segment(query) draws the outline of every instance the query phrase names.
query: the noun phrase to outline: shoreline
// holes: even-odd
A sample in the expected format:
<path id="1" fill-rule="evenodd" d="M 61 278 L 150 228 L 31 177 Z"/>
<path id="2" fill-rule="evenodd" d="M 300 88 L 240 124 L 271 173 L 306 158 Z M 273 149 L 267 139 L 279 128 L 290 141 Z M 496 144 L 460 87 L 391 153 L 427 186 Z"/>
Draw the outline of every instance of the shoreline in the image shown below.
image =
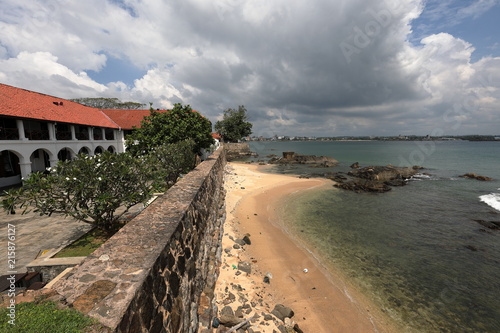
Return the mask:
<path id="1" fill-rule="evenodd" d="M 244 317 L 258 315 L 260 319 L 252 320 L 252 328 L 262 332 L 271 332 L 280 325 L 280 321 L 265 321 L 261 320 L 266 313 L 270 313 L 276 304 L 282 304 L 292 309 L 296 313 L 291 319 L 305 332 L 397 332 L 394 326 L 384 314 L 344 279 L 340 273 L 321 263 L 319 259 L 298 236 L 293 234 L 281 220 L 288 196 L 301 194 L 308 191 L 333 185 L 331 180 L 314 178 L 310 179 L 300 179 L 294 176 L 264 173 L 260 166 L 246 164 L 228 163 L 226 174 L 226 221 L 223 240 L 223 254 L 220 275 L 216 285 L 216 301 L 220 312 L 225 305 L 235 309 L 245 305 L 245 301 L 227 303 L 228 290 L 237 286 L 245 296 L 243 300 L 250 301 L 253 306 Z M 251 262 L 252 270 L 250 274 L 238 274 L 234 268 L 241 261 Z M 241 238 L 248 233 L 252 245 L 246 245 L 239 249 L 234 249 L 234 240 Z M 263 282 L 264 276 L 269 273 L 272 277 L 269 284 Z"/>

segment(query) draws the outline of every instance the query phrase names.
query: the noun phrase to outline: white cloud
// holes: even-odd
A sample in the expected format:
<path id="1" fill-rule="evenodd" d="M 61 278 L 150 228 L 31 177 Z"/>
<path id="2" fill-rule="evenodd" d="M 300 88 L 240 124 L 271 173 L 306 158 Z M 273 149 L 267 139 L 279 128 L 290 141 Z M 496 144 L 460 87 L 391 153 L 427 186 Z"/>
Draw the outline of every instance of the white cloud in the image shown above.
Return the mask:
<path id="1" fill-rule="evenodd" d="M 215 121 L 223 109 L 243 104 L 249 109 L 256 133 L 319 135 L 426 133 L 438 126 L 457 132 L 480 126 L 487 132 L 498 104 L 499 58 L 487 58 L 471 63 L 473 44 L 444 33 L 429 34 L 417 47 L 408 42 L 414 20 L 422 13 L 424 1 L 418 0 L 388 0 L 381 2 L 365 0 L 314 0 L 309 2 L 225 0 L 188 0 L 177 2 L 129 0 L 125 2 L 96 0 L 82 1 L 54 0 L 47 2 L 4 0 L 0 14 L 0 82 L 68 98 L 99 95 L 146 103 L 153 102 L 155 107 L 169 107 L 178 102 L 189 104 Z M 89 70 L 99 71 L 106 65 L 107 55 L 126 60 L 145 71 L 145 75 L 127 84 L 112 77 L 106 82 L 96 83 L 85 72 Z M 474 114 L 452 114 L 448 119 L 462 119 L 458 130 L 444 117 L 453 105 L 469 96 L 475 97 Z M 461 6 L 460 15 L 474 17 L 489 9 L 494 1 L 479 0 L 466 7 Z M 453 2 L 445 1 L 432 9 L 436 18 L 442 19 Z M 482 76 L 490 78 L 486 86 L 479 81 Z"/>
<path id="2" fill-rule="evenodd" d="M 53 92 L 62 97 L 70 97 L 76 94 L 79 98 L 83 94 L 97 94 L 105 91 L 107 87 L 90 79 L 84 71 L 76 73 L 58 62 L 58 58 L 48 52 L 39 52 L 31 53 L 24 51 L 18 54 L 15 58 L 0 60 L 0 75 L 2 82 L 12 85 L 17 86 L 36 91 L 49 93 Z"/>
<path id="3" fill-rule="evenodd" d="M 498 4 L 498 0 L 477 0 L 469 5 L 458 10 L 457 13 L 459 19 L 467 17 L 472 17 L 476 19 L 496 5 Z"/>

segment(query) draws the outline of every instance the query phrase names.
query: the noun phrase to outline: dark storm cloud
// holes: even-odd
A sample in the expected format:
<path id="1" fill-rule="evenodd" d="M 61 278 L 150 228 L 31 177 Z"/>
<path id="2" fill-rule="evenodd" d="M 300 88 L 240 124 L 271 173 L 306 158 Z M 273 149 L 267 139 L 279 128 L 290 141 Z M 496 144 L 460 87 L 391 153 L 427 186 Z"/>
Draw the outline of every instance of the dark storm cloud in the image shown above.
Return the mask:
<path id="1" fill-rule="evenodd" d="M 471 63 L 472 45 L 449 34 L 429 34 L 416 46 L 410 42 L 413 19 L 419 17 L 424 3 L 420 0 L 393 0 L 379 1 L 357 0 L 268 1 L 220 0 L 190 0 L 171 2 L 152 0 L 146 3 L 138 0 L 69 2 L 52 1 L 50 11 L 28 3 L 20 5 L 12 0 L 7 0 L 5 14 L 16 8 L 16 19 L 9 15 L 0 16 L 0 41 L 4 51 L 0 51 L 0 81 L 30 88 L 36 82 L 46 81 L 44 92 L 69 98 L 96 95 L 133 99 L 143 103 L 153 102 L 156 107 L 169 107 L 177 102 L 190 104 L 215 122 L 225 108 L 246 105 L 257 133 L 316 135 L 340 135 L 385 132 L 429 132 L 435 126 L 448 127 L 453 120 L 462 122 L 457 131 L 475 126 L 480 127 L 499 117 L 493 111 L 498 105 L 500 82 L 478 83 L 477 78 L 498 71 L 497 58 L 484 58 L 476 63 Z M 99 71 L 107 62 L 107 54 L 131 64 L 146 74 L 128 85 L 111 77 L 105 82 L 97 83 L 86 75 L 85 70 Z M 448 111 L 472 94 L 478 107 L 472 112 Z M 489 2 L 476 1 L 467 8 L 470 15 L 480 15 Z M 32 21 L 36 12 L 43 14 L 38 21 Z M 65 77 L 69 82 L 63 82 L 54 75 Z"/>

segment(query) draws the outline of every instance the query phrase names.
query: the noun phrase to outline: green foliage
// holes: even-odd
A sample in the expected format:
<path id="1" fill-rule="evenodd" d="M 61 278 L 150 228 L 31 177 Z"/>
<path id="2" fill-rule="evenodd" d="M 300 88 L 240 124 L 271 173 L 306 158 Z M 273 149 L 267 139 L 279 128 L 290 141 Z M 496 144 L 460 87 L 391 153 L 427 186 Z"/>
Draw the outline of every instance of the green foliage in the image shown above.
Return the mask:
<path id="1" fill-rule="evenodd" d="M 105 98 L 102 97 L 98 98 L 82 98 L 71 99 L 69 100 L 83 105 L 91 107 L 102 109 L 139 109 L 144 108 L 145 104 L 134 102 L 122 102 L 117 98 Z"/>
<path id="2" fill-rule="evenodd" d="M 195 155 L 193 152 L 195 146 L 195 142 L 191 139 L 172 144 L 158 146 L 152 149 L 149 154 L 144 157 L 149 168 L 148 171 L 153 182 L 153 189 L 156 191 L 163 191 L 167 188 L 171 187 L 176 181 L 179 175 L 187 173 L 194 167 L 195 161 Z"/>
<path id="3" fill-rule="evenodd" d="M 58 309 L 55 303 L 46 301 L 39 303 L 21 303 L 16 305 L 15 320 L 15 325 L 9 324 L 8 321 L 9 308 L 4 308 L 0 309 L 0 332 L 27 333 L 52 333 L 56 332 L 75 333 L 85 332 L 85 328 L 92 325 L 96 322 L 73 309 Z"/>
<path id="4" fill-rule="evenodd" d="M 242 138 L 248 136 L 252 133 L 252 124 L 248 122 L 247 111 L 244 106 L 239 106 L 238 110 L 232 109 L 230 108 L 224 111 L 223 120 L 219 121 L 215 124 L 215 131 L 222 135 L 224 141 L 229 142 L 237 142 Z"/>
<path id="5" fill-rule="evenodd" d="M 2 206 L 9 213 L 14 213 L 19 207 L 25 214 L 30 208 L 42 215 L 50 215 L 54 213 L 60 213 L 94 225 L 110 233 L 118 223 L 120 218 L 127 213 L 134 205 L 146 202 L 155 191 L 163 191 L 172 186 L 181 174 L 189 172 L 194 167 L 194 159 L 193 148 L 195 144 L 193 140 L 185 140 L 178 143 L 158 146 L 146 155 L 135 157 L 129 153 L 115 154 L 107 152 L 94 156 L 80 155 L 78 159 L 71 161 L 61 161 L 46 174 L 40 173 L 32 173 L 24 182 L 23 187 L 7 191 L 2 200 Z"/>
<path id="6" fill-rule="evenodd" d="M 142 121 L 141 128 L 135 129 L 132 134 L 127 137 L 127 150 L 136 156 L 146 154 L 154 148 L 164 144 L 181 142 L 190 139 L 194 140 L 194 152 L 198 152 L 202 148 L 209 148 L 214 141 L 211 135 L 212 126 L 210 121 L 197 112 L 192 110 L 190 106 L 183 106 L 180 104 L 175 104 L 174 108 L 166 112 L 157 112 L 151 108 L 151 114 Z"/>
<path id="7" fill-rule="evenodd" d="M 98 228 L 94 228 L 94 229 L 84 235 L 80 238 L 57 253 L 53 258 L 72 257 L 84 257 L 89 255 L 93 252 L 109 239 L 113 234 Z"/>
<path id="8" fill-rule="evenodd" d="M 151 187 L 148 183 L 148 174 L 145 170 L 145 163 L 141 160 L 133 157 L 129 154 L 114 154 L 107 152 L 91 157 L 81 154 L 78 159 L 71 161 L 60 161 L 47 175 L 40 173 L 33 173 L 25 180 L 22 188 L 8 191 L 4 201 L 4 209 L 10 203 L 12 209 L 16 209 L 16 202 L 20 202 L 20 207 L 26 210 L 31 206 L 41 215 L 50 215 L 54 213 L 62 213 L 82 221 L 93 224 L 100 228 L 107 230 L 111 229 L 112 225 L 133 206 L 139 203 L 147 201 L 151 195 Z M 123 207 L 120 213 L 116 214 L 118 207 Z"/>

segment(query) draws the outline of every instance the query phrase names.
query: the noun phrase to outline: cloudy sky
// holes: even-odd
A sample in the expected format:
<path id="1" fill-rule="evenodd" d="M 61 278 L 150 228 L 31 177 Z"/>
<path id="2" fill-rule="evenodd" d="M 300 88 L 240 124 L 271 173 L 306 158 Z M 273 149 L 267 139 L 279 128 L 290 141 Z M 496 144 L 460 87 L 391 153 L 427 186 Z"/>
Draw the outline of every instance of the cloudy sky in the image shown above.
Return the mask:
<path id="1" fill-rule="evenodd" d="M 215 122 L 225 108 L 246 105 L 256 135 L 306 135 L 311 136 L 429 134 L 500 134 L 500 0 L 173 0 L 0 0 L 0 82 L 11 85 L 64 98 L 89 97 L 117 97 L 125 101 L 152 102 L 155 107 L 167 108 L 178 102 L 189 104 Z"/>

